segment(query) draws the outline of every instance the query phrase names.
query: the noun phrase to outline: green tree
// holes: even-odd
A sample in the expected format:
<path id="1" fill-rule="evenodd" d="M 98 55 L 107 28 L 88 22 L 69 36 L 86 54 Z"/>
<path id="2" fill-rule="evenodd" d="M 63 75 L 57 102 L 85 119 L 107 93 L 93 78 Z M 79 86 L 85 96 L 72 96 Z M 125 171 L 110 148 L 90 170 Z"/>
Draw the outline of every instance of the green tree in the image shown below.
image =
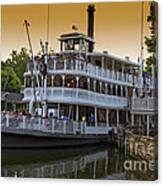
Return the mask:
<path id="1" fill-rule="evenodd" d="M 155 63 L 156 65 L 156 6 L 155 2 L 150 2 L 150 14 L 147 18 L 147 21 L 150 25 L 150 37 L 145 36 L 145 44 L 147 48 L 147 52 L 150 54 L 148 58 L 146 58 L 146 64 L 145 71 L 149 73 L 151 76 L 152 72 L 152 67 Z"/>
<path id="2" fill-rule="evenodd" d="M 22 84 L 23 84 L 23 75 L 26 69 L 28 58 L 29 60 L 29 54 L 27 53 L 27 49 L 23 48 L 22 48 L 20 52 L 18 54 L 17 51 L 11 51 L 13 52 L 9 55 L 11 55 L 11 59 L 13 66 L 15 72 L 19 78 Z"/>
<path id="3" fill-rule="evenodd" d="M 29 55 L 26 48 L 22 48 L 20 52 L 14 51 L 11 52 L 10 57 L 5 60 L 6 61 L 1 61 L 1 82 L 2 90 L 5 91 L 13 91 L 20 92 L 21 89 L 23 84 L 23 75 L 26 69 L 26 66 L 29 59 Z"/>
<path id="4" fill-rule="evenodd" d="M 21 82 L 19 78 L 15 72 L 12 67 L 6 67 L 2 69 L 1 72 L 1 83 L 2 91 L 16 92 L 20 92 L 22 85 L 21 87 Z"/>

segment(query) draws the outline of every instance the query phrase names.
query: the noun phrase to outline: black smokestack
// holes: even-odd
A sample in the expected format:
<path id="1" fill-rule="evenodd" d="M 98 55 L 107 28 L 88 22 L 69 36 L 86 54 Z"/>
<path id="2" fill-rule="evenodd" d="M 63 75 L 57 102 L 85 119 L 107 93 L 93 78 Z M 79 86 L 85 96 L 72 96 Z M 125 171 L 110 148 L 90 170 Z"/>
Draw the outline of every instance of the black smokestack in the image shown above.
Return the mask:
<path id="1" fill-rule="evenodd" d="M 94 18 L 95 6 L 93 5 L 89 5 L 87 10 L 88 14 L 88 36 L 92 38 L 93 40 L 94 36 Z M 93 43 L 90 43 L 89 46 L 89 51 L 92 52 L 93 50 Z"/>

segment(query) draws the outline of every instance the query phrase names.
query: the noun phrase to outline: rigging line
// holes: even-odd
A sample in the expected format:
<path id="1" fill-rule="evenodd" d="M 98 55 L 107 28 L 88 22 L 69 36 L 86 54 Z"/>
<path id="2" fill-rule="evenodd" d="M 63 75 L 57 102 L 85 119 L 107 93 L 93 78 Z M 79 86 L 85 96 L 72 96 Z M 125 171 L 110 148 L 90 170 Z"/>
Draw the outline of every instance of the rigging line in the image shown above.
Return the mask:
<path id="1" fill-rule="evenodd" d="M 50 5 L 48 4 L 47 17 L 47 39 L 46 37 L 47 41 L 48 43 L 49 41 L 49 24 L 50 20 L 49 16 L 50 12 Z"/>
<path id="2" fill-rule="evenodd" d="M 140 88 L 141 92 L 140 92 L 142 95 L 143 91 L 143 77 L 142 79 L 143 75 L 143 70 L 144 66 L 143 62 L 144 63 L 143 55 L 143 51 L 144 47 L 143 46 L 144 28 L 144 3 L 142 0 L 141 5 L 141 14 L 140 25 L 141 23 L 140 27 L 141 25 L 140 32 L 140 60 L 139 60 L 141 65 L 140 70 Z"/>
<path id="3" fill-rule="evenodd" d="M 144 35 L 144 3 L 142 0 L 141 7 L 141 23 L 140 38 L 140 62 L 143 63 L 143 49 L 144 51 L 143 42 L 144 37 L 143 39 Z"/>
<path id="4" fill-rule="evenodd" d="M 22 49 L 24 47 L 21 47 L 22 43 L 21 45 L 23 38 L 24 40 L 24 33 L 23 35 L 24 31 L 24 24 L 22 24 L 20 30 L 19 29 L 20 32 L 17 38 L 16 49 L 18 51 Z"/>

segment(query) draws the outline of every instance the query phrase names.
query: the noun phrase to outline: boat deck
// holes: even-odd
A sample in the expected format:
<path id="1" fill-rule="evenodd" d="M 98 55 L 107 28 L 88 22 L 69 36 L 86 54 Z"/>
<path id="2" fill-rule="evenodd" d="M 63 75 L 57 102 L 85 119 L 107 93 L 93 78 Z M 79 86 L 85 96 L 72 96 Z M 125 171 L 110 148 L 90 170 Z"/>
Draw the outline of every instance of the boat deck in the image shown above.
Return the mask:
<path id="1" fill-rule="evenodd" d="M 106 134 L 65 134 L 48 132 L 36 130 L 26 129 L 6 128 L 2 127 L 1 132 L 2 139 L 1 140 L 2 144 L 2 148 L 44 148 L 68 146 L 77 146 L 89 144 L 102 143 L 107 143 L 108 137 Z"/>

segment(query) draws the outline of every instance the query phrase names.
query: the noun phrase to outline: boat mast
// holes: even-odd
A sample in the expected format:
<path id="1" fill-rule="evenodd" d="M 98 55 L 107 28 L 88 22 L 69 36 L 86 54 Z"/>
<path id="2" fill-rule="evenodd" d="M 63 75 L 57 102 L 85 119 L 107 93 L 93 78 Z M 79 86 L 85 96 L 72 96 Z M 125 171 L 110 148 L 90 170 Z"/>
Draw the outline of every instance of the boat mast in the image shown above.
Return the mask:
<path id="1" fill-rule="evenodd" d="M 33 52 L 31 40 L 29 31 L 29 27 L 30 25 L 27 20 L 24 20 L 24 22 L 27 34 L 28 41 L 31 55 L 33 61 L 34 61 L 34 57 Z"/>
<path id="2" fill-rule="evenodd" d="M 32 80 L 33 84 L 32 82 L 33 96 L 31 100 L 30 99 L 29 108 L 29 112 L 32 116 L 34 113 L 33 106 L 34 102 L 37 102 L 37 94 L 38 96 L 40 91 L 39 88 L 40 90 L 39 80 L 38 76 L 36 72 L 36 63 L 34 57 L 32 45 L 31 39 L 29 31 L 29 27 L 30 25 L 27 20 L 24 20 L 25 27 L 26 29 L 27 37 L 29 45 L 31 55 L 33 66 L 30 71 L 31 71 Z M 36 81 L 38 86 L 38 90 L 36 91 L 35 87 L 35 83 L 33 82 L 35 81 L 34 77 L 36 77 Z M 32 72 L 34 71 L 35 73 Z"/>

